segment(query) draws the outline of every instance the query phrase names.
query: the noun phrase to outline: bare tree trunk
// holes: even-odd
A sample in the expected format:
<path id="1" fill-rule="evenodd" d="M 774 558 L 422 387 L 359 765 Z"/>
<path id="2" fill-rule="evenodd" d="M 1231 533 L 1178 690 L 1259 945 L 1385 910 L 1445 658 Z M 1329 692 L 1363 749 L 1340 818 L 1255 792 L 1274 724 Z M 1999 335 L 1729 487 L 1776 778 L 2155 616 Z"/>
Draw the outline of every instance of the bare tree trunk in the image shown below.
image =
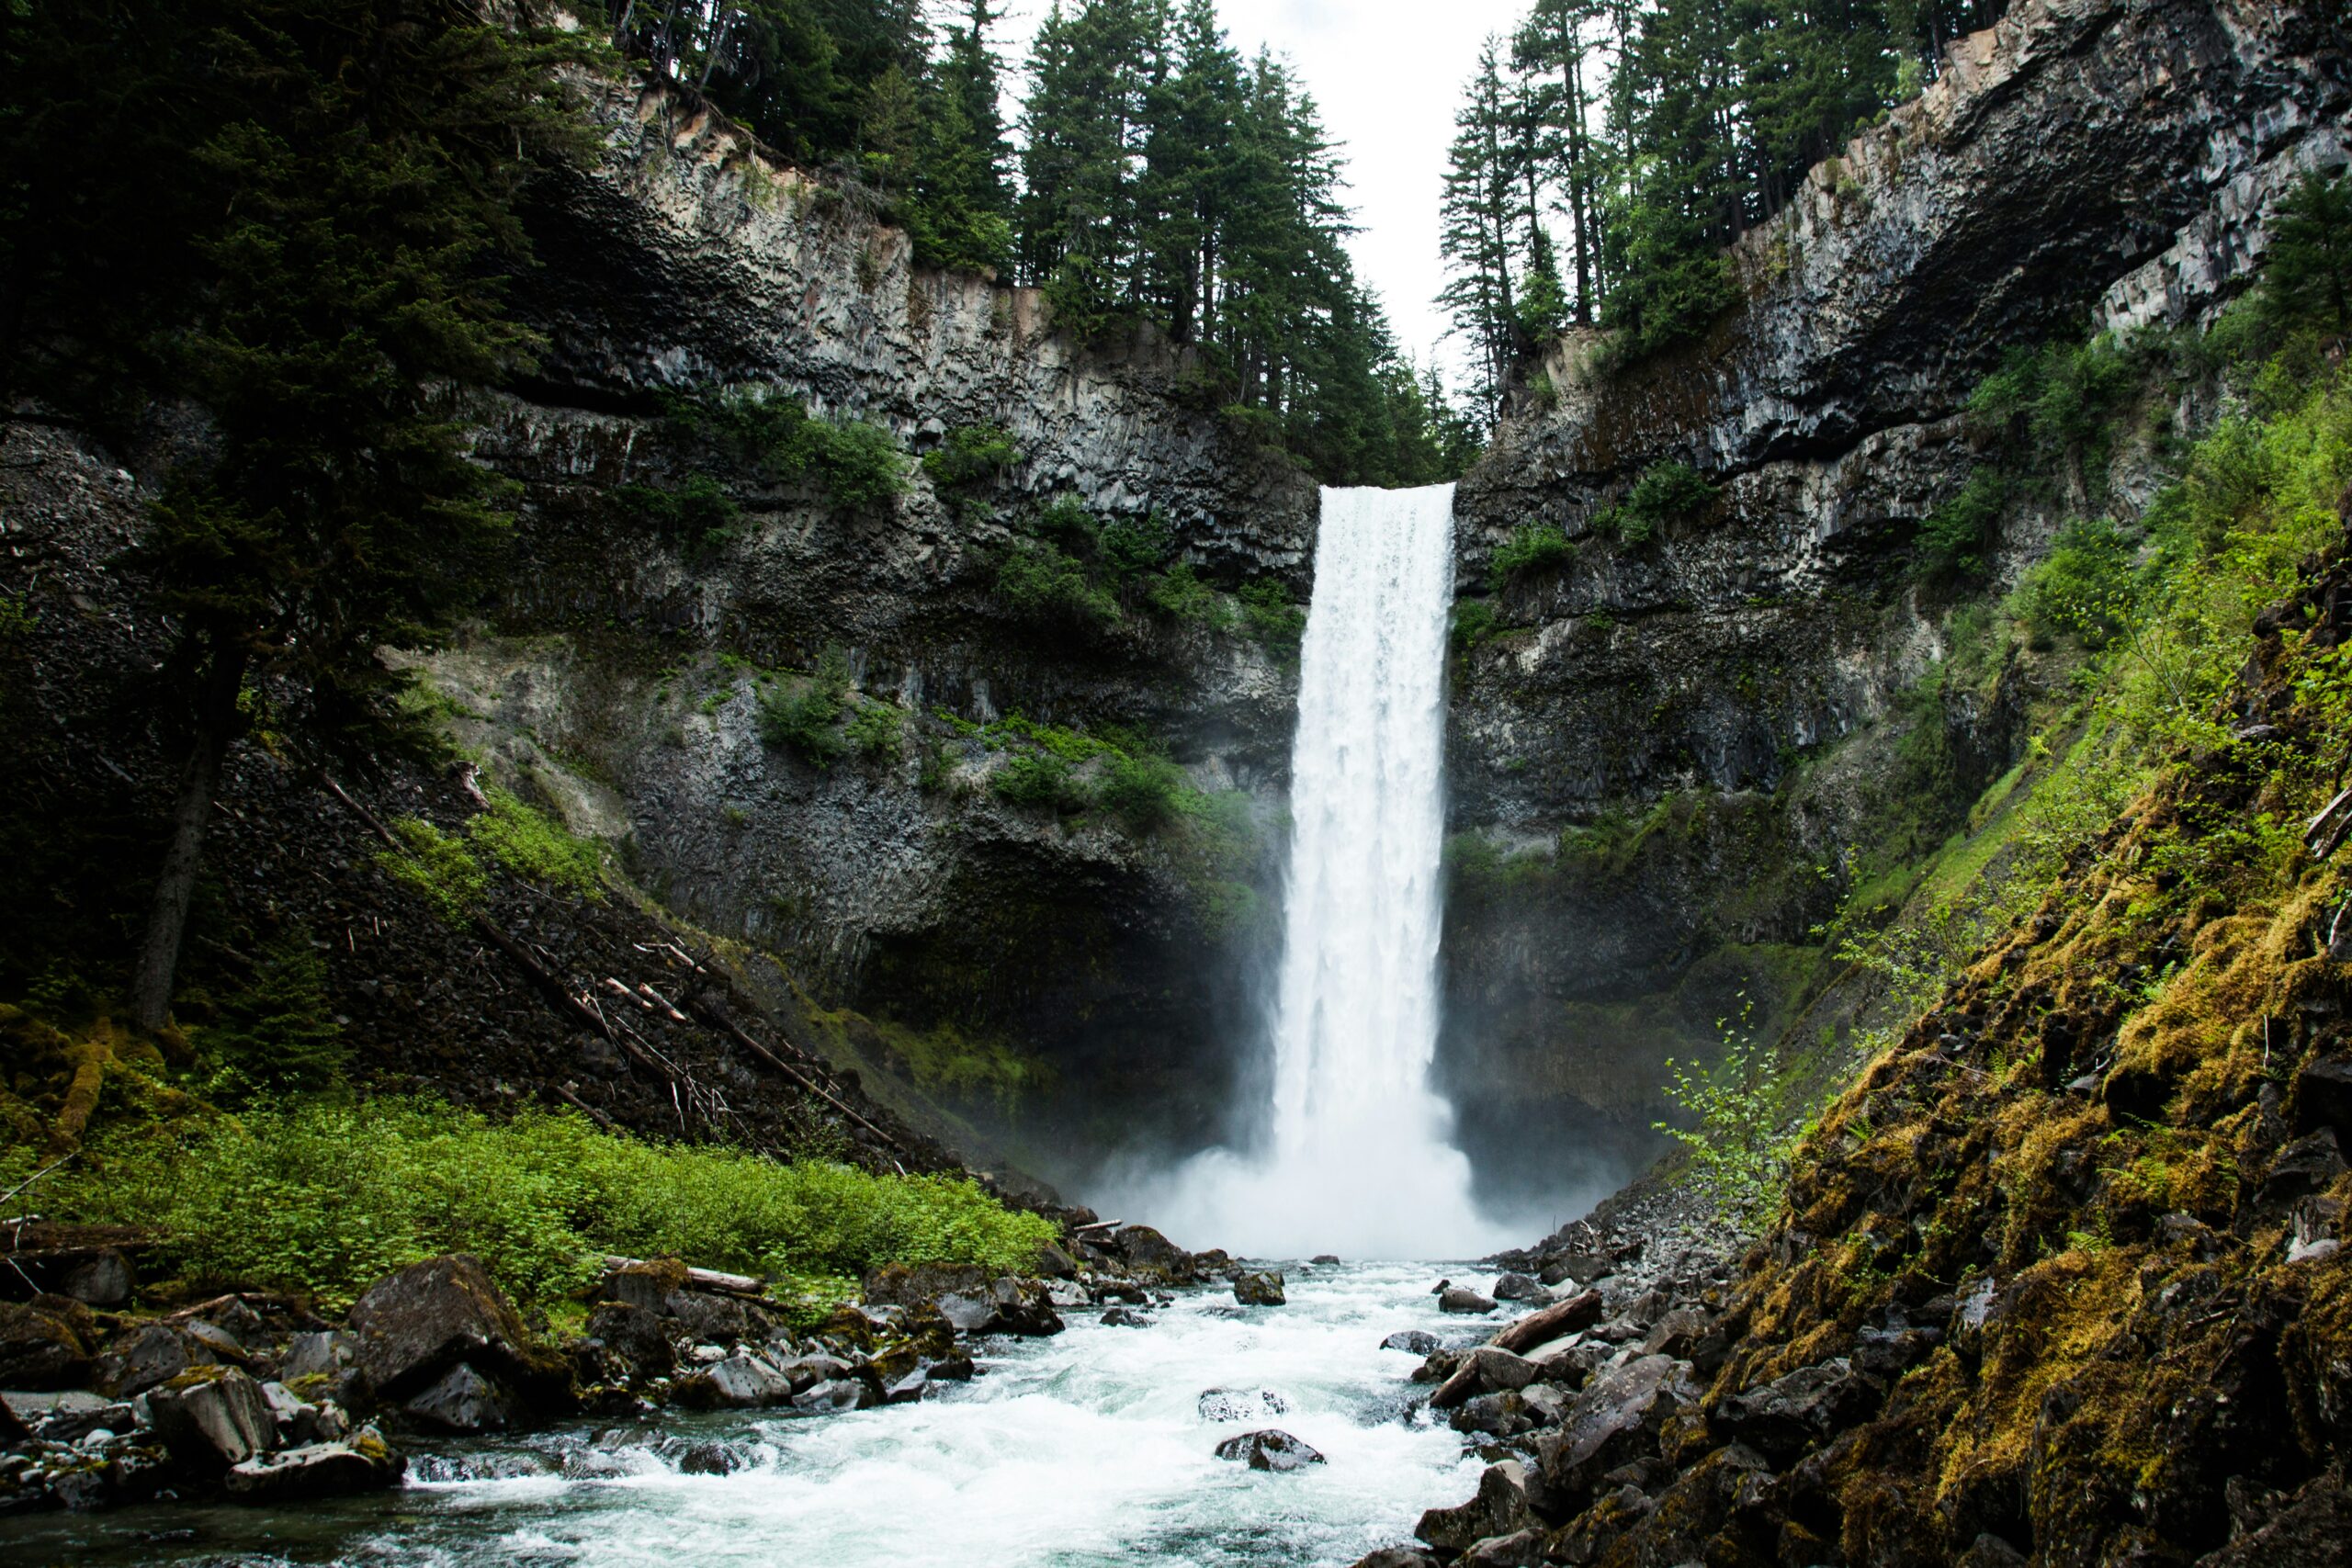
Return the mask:
<path id="1" fill-rule="evenodd" d="M 199 699 L 197 736 L 183 773 L 173 813 L 170 840 L 156 885 L 146 931 L 132 980 L 130 1008 L 133 1024 L 145 1031 L 158 1029 L 168 1021 L 177 962 L 225 755 L 236 725 L 236 702 L 247 660 L 243 650 L 217 654 Z"/>

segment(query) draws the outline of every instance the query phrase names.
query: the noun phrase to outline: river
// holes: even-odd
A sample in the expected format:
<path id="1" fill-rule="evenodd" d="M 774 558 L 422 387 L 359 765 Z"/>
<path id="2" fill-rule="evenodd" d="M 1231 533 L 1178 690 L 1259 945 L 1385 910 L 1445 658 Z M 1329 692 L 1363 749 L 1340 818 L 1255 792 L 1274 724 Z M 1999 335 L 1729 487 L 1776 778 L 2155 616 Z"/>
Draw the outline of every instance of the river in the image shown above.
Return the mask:
<path id="1" fill-rule="evenodd" d="M 1412 1410 L 1414 1355 L 1378 1348 L 1386 1334 L 1417 1326 L 1459 1341 L 1473 1325 L 1440 1314 L 1430 1289 L 1443 1270 L 1429 1264 L 1287 1267 L 1288 1305 L 1241 1310 L 1224 1289 L 1182 1292 L 1144 1328 L 1106 1326 L 1081 1311 L 1052 1339 L 990 1341 L 981 1377 L 912 1404 L 824 1418 L 764 1414 L 673 1417 L 626 1427 L 582 1423 L 497 1443 L 413 1443 L 411 1481 L 394 1493 L 285 1510 L 152 1506 L 101 1514 L 0 1520 L 0 1560 L 26 1563 L 591 1565 L 806 1564 L 810 1568 L 1108 1568 L 1126 1564 L 1349 1564 L 1370 1549 L 1408 1538 L 1423 1507 L 1455 1503 L 1474 1488 L 1480 1467 L 1453 1431 Z M 1212 1455 L 1220 1438 L 1274 1426 L 1310 1442 L 1329 1461 L 1288 1473 L 1259 1472 Z M 1273 1393 L 1288 1408 L 1248 1421 L 1216 1423 L 1200 1414 L 1200 1394 L 1213 1388 Z M 682 1472 L 684 1455 L 717 1444 L 744 1467 L 726 1475 Z"/>

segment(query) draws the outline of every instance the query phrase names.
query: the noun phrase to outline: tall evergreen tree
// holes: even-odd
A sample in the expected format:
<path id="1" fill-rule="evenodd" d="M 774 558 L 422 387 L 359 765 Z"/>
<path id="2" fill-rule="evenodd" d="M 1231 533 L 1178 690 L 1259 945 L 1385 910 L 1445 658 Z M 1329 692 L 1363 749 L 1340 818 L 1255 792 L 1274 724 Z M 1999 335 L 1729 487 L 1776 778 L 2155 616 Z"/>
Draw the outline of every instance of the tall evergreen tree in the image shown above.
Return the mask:
<path id="1" fill-rule="evenodd" d="M 1498 39 L 1489 38 L 1481 51 L 1464 103 L 1457 114 L 1442 201 L 1441 251 L 1453 275 L 1438 299 L 1453 315 L 1455 331 L 1472 344 L 1479 369 L 1476 396 L 1491 416 L 1525 344 L 1511 267 L 1521 237 L 1517 222 L 1523 206 L 1519 176 L 1524 124 L 1500 71 Z"/>

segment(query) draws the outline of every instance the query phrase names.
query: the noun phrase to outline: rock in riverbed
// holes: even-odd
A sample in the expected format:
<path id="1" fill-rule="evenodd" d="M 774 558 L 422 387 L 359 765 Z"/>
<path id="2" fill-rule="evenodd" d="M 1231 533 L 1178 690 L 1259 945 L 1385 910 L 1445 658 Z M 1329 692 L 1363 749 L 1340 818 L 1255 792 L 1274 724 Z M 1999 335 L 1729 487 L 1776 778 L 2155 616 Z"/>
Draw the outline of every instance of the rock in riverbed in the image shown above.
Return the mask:
<path id="1" fill-rule="evenodd" d="M 1247 1433 L 1217 1444 L 1216 1456 L 1224 1460 L 1247 1462 L 1252 1469 L 1274 1472 L 1287 1472 L 1327 1461 L 1324 1456 L 1298 1438 L 1274 1428 Z"/>
<path id="2" fill-rule="evenodd" d="M 1243 1305 L 1272 1306 L 1285 1304 L 1284 1278 L 1279 1272 L 1269 1270 L 1245 1271 L 1235 1278 L 1233 1289 L 1236 1301 Z"/>
<path id="3" fill-rule="evenodd" d="M 1494 1311 L 1498 1302 L 1466 1288 L 1455 1286 L 1447 1288 L 1440 1296 L 1439 1304 L 1443 1312 L 1461 1314 L 1483 1314 Z"/>

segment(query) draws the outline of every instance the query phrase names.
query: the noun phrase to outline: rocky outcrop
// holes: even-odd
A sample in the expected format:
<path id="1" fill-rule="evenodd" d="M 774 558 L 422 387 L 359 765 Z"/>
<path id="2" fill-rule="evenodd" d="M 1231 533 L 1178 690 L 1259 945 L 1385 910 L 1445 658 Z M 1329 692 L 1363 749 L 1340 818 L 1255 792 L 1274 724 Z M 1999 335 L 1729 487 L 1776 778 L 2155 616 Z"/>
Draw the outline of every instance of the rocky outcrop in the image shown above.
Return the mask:
<path id="1" fill-rule="evenodd" d="M 1933 841 L 2014 756 L 2019 702 L 1942 710 L 1945 754 L 1928 791 L 1898 780 L 1899 696 L 1950 651 L 1951 595 L 1911 574 L 1912 535 L 1981 458 L 1960 415 L 1974 384 L 2012 346 L 2209 316 L 2260 260 L 2265 203 L 2305 169 L 2343 164 L 2352 108 L 2352 61 L 2339 8 L 2206 0 L 2022 0 L 1996 28 L 1952 44 L 1937 82 L 1812 172 L 1787 209 L 1744 238 L 1732 257 L 1746 301 L 1701 341 L 1627 367 L 1589 334 L 1565 340 L 1460 490 L 1458 580 L 1487 619 L 1457 659 L 1448 764 L 1457 862 L 1445 946 L 1450 1027 L 1441 1061 L 1483 1177 L 1596 1189 L 1647 1155 L 1659 1056 L 1704 1053 L 1744 994 L 1768 1032 L 1814 976 L 1803 946 L 1895 823 Z M 1600 532 L 1595 520 L 1657 464 L 1685 464 L 1717 491 L 1637 541 Z M 1990 592 L 2011 583 L 2079 499 L 2061 496 L 2014 510 L 1993 553 Z M 1556 526 L 1574 547 L 1566 563 L 1490 584 L 1489 559 L 1515 529 Z M 2146 495 L 2144 461 L 2120 454 L 2117 491 Z"/>
<path id="2" fill-rule="evenodd" d="M 1203 381 L 1186 354 L 1150 338 L 1083 345 L 1054 333 L 1036 292 L 916 267 L 906 240 L 844 193 L 805 177 L 681 89 L 600 96 L 605 154 L 593 168 L 548 175 L 526 214 L 542 266 L 517 282 L 514 302 L 548 342 L 530 382 L 477 403 L 480 456 L 523 486 L 518 566 L 491 622 L 426 666 L 453 707 L 460 737 L 560 807 L 573 827 L 618 843 L 644 885 L 698 925 L 786 957 L 793 979 L 774 998 L 827 1014 L 845 1005 L 885 1027 L 810 1025 L 812 1042 L 950 1143 L 1066 1177 L 1139 1120 L 1195 1143 L 1217 1132 L 1234 1041 L 1248 1037 L 1250 953 L 1262 936 L 1293 704 L 1288 661 L 1216 601 L 1193 619 L 1133 607 L 1112 625 L 1057 628 L 1009 614 L 990 591 L 1021 524 L 1048 500 L 1077 500 L 1101 520 L 1157 518 L 1186 565 L 1215 588 L 1268 580 L 1304 593 L 1316 489 L 1284 457 L 1254 445 L 1195 394 Z M 1009 747 L 969 729 L 1012 715 L 1071 731 L 1116 731 L 1167 752 L 1218 807 L 1214 820 L 1149 829 L 997 798 L 990 783 Z M 770 397 L 888 432 L 907 482 L 898 496 L 851 505 L 680 436 L 663 398 Z M 760 698 L 832 649 L 859 700 L 893 711 L 890 744 L 826 764 L 763 740 Z M 981 480 L 951 484 L 913 461 L 978 429 L 1001 434 L 1017 456 Z M 699 539 L 664 530 L 654 500 L 697 484 L 724 492 L 733 521 Z"/>

